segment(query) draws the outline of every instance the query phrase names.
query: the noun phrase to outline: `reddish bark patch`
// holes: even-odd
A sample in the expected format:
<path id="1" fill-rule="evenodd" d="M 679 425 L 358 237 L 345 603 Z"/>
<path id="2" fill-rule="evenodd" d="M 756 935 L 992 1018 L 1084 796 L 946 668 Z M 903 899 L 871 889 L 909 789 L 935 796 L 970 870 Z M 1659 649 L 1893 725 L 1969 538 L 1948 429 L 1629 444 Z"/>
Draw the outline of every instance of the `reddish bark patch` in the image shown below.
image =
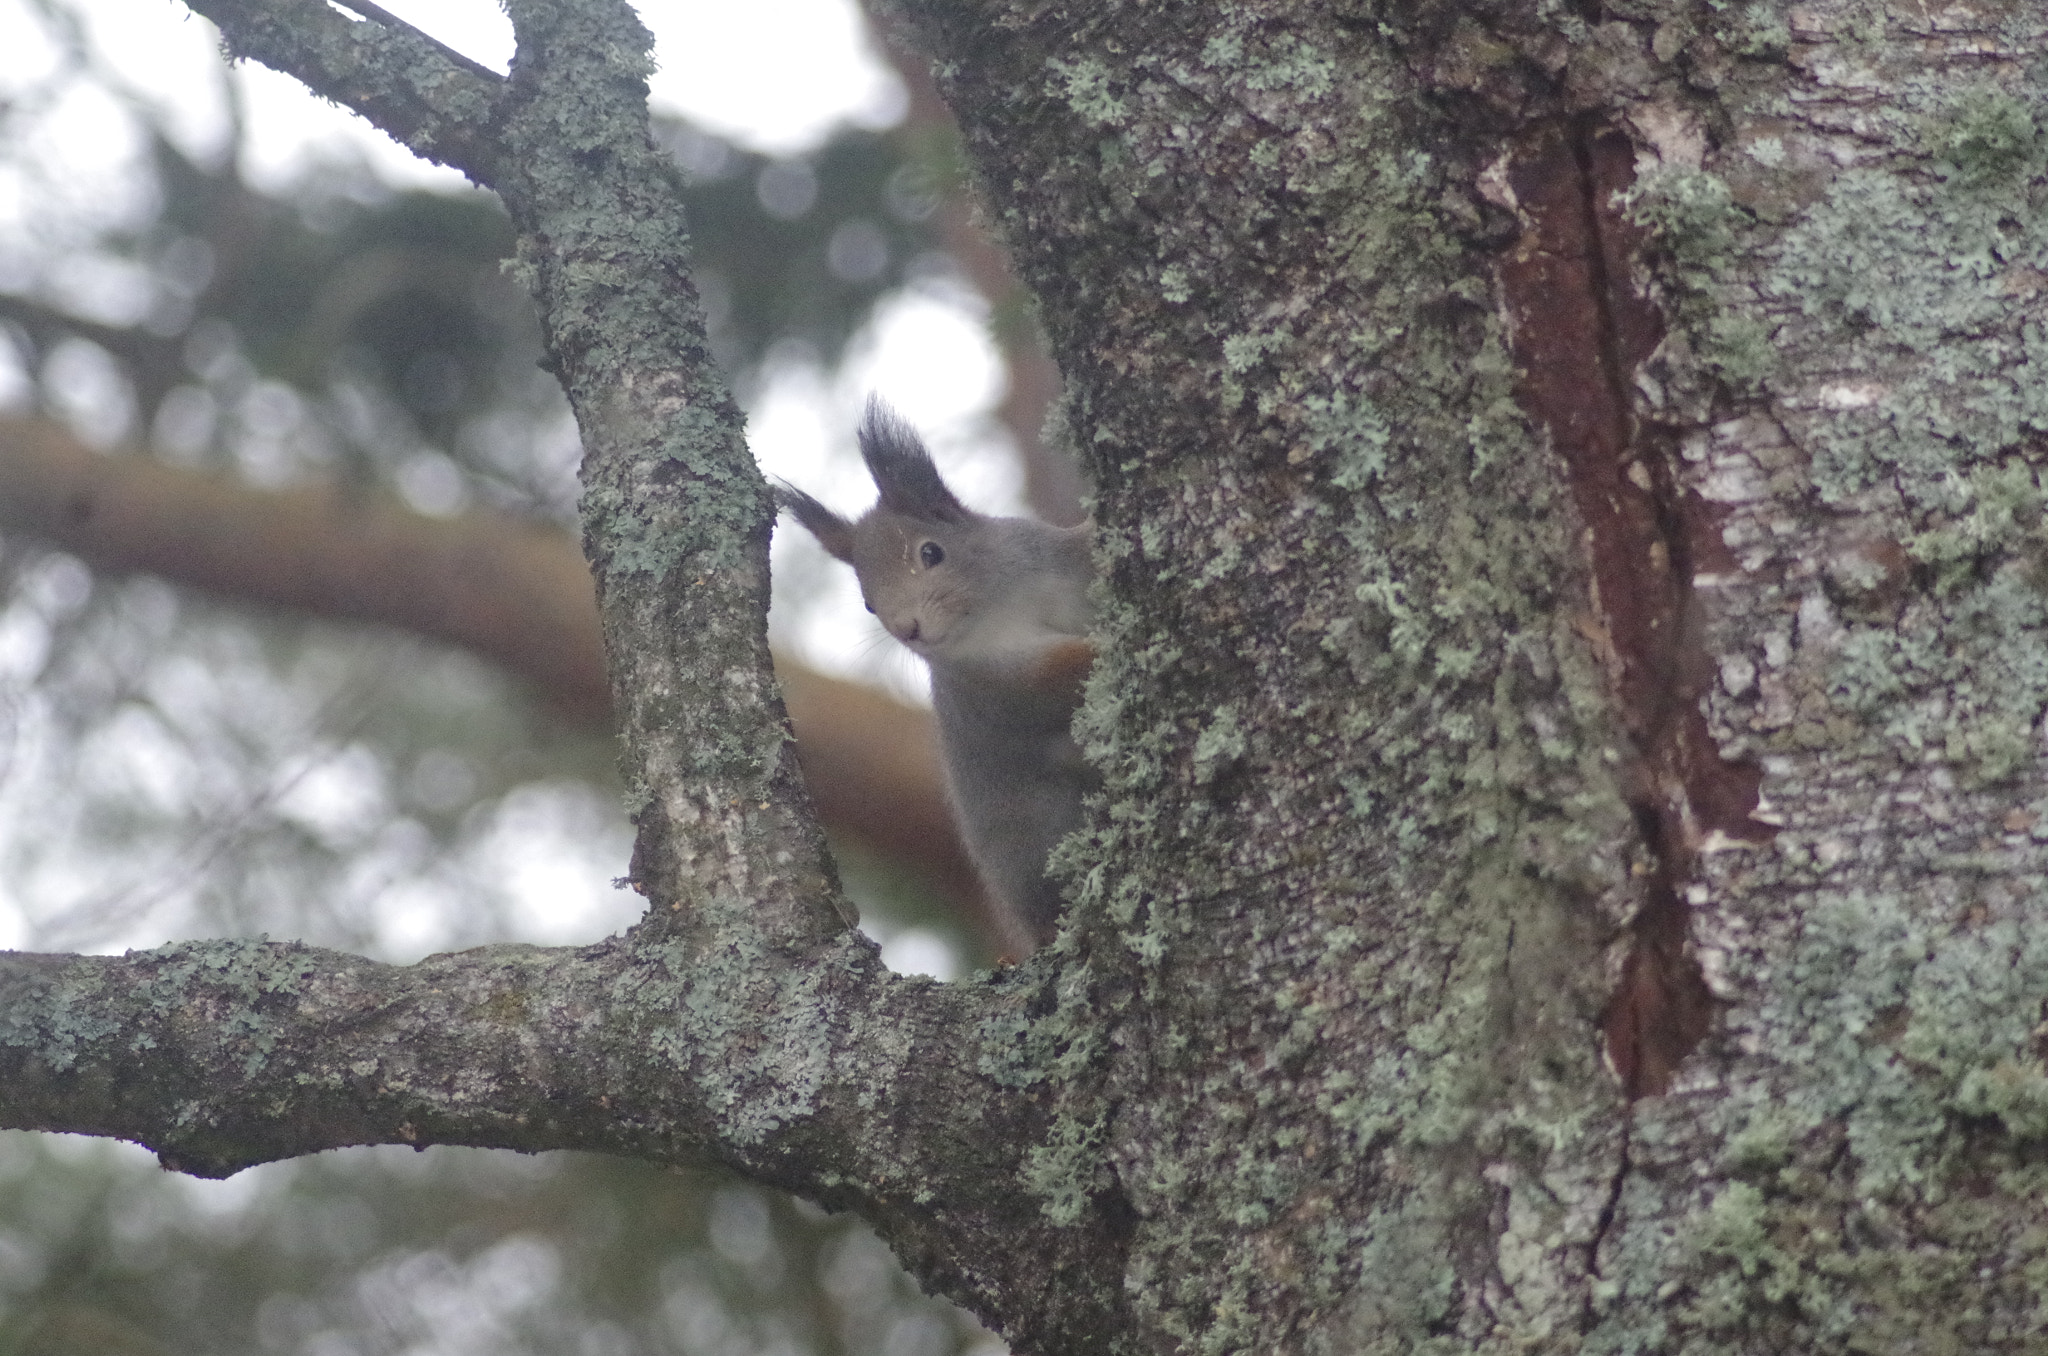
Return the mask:
<path id="1" fill-rule="evenodd" d="M 1739 562 L 1724 540 L 1722 528 L 1731 515 L 1728 506 L 1711 502 L 1692 491 L 1687 491 L 1680 507 L 1693 568 L 1696 574 L 1732 574 L 1740 570 Z"/>
<path id="2" fill-rule="evenodd" d="M 1754 820 L 1761 769 L 1721 759 L 1698 703 L 1713 670 L 1695 635 L 1692 583 L 1696 553 L 1725 552 L 1706 506 L 1686 500 L 1676 483 L 1671 437 L 1633 412 L 1634 377 L 1665 333 L 1661 314 L 1631 283 L 1631 262 L 1648 245 L 1644 231 L 1625 218 L 1617 196 L 1632 182 L 1634 150 L 1626 135 L 1582 120 L 1545 127 L 1515 147 L 1507 175 L 1526 229 L 1499 269 L 1519 372 L 1519 400 L 1561 453 L 1586 539 L 1598 636 L 1637 767 L 1627 790 L 1655 865 L 1646 879 L 1621 982 L 1602 1019 L 1608 1057 L 1631 1097 L 1660 1093 L 1711 1023 L 1712 1000 L 1692 954 L 1682 889 L 1711 833 L 1757 842 L 1771 831 Z M 1733 562 L 1710 556 L 1707 568 L 1732 568 Z"/>

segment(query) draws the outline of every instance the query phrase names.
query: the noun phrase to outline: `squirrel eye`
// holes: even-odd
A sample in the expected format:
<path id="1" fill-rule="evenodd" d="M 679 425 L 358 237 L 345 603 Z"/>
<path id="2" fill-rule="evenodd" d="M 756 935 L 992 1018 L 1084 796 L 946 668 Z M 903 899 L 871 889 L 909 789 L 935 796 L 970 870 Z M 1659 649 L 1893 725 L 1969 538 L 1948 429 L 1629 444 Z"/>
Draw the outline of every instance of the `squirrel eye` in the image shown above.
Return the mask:
<path id="1" fill-rule="evenodd" d="M 919 547 L 919 557 L 924 567 L 929 568 L 936 567 L 944 561 L 945 553 L 942 547 L 934 541 L 926 541 Z"/>

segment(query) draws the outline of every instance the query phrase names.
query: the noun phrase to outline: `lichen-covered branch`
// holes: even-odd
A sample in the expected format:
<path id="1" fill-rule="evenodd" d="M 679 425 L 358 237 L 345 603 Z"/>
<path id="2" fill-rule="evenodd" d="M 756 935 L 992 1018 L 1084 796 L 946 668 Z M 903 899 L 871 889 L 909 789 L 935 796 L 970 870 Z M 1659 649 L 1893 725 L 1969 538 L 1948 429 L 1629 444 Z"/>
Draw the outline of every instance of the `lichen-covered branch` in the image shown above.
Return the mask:
<path id="1" fill-rule="evenodd" d="M 585 547 L 594 567 L 637 840 L 633 872 L 665 920 L 692 931 L 708 945 L 810 946 L 827 940 L 847 924 L 822 840 L 810 813 L 772 673 L 765 635 L 771 502 L 744 443 L 744 418 L 711 358 L 701 305 L 685 264 L 689 252 L 675 164 L 650 145 L 646 118 L 647 33 L 624 3 L 572 4 L 531 0 L 510 7 L 518 40 L 514 87 L 500 127 L 507 159 L 496 185 L 519 232 L 519 268 L 538 305 L 548 359 L 568 395 L 582 431 Z"/>
<path id="2" fill-rule="evenodd" d="M 462 170 L 478 183 L 491 185 L 502 146 L 491 124 L 505 81 L 405 25 L 351 18 L 319 0 L 192 0 L 191 8 L 216 23 L 232 56 L 250 58 L 296 77 L 314 91 L 363 115 L 421 157 Z"/>
<path id="3" fill-rule="evenodd" d="M 576 950 L 503 945 L 396 966 L 294 944 L 248 941 L 184 943 L 118 957 L 0 954 L 0 1125 L 117 1136 L 153 1147 L 172 1168 L 214 1177 L 274 1159 L 355 1144 L 455 1144 L 528 1150 L 575 1148 L 674 1162 L 713 1160 L 837 1208 L 856 1207 L 966 1298 L 1036 1290 L 1074 1311 L 1057 1322 L 1099 1323 L 1104 1236 L 1075 1228 L 1056 1232 L 1014 1183 L 1045 1114 L 1001 1078 L 1017 1057 L 1010 1038 L 1035 989 L 1021 979 L 955 989 L 886 974 L 870 946 L 850 936 L 799 966 L 752 954 L 705 959 L 678 942 L 620 939 Z"/>

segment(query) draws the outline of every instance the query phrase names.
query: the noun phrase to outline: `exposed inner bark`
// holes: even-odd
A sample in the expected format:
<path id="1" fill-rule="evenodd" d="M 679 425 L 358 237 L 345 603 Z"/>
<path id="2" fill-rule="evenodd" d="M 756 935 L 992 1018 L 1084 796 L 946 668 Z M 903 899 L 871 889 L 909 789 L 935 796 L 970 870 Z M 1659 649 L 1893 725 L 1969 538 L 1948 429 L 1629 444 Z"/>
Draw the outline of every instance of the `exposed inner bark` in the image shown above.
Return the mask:
<path id="1" fill-rule="evenodd" d="M 1646 244 L 1646 231 L 1627 219 L 1620 198 L 1632 180 L 1634 149 L 1622 132 L 1585 119 L 1549 124 L 1514 148 L 1508 175 L 1526 230 L 1499 272 L 1512 319 L 1522 401 L 1564 458 L 1591 561 L 1595 612 L 1584 628 L 1602 651 L 1634 757 L 1625 786 L 1650 857 L 1623 974 L 1602 1021 L 1608 1059 L 1631 1097 L 1660 1094 L 1711 1024 L 1714 1003 L 1692 954 L 1683 890 L 1700 854 L 1720 837 L 1754 843 L 1772 831 L 1754 818 L 1762 769 L 1721 759 L 1698 701 L 1711 669 L 1693 631 L 1694 536 L 1713 534 L 1675 485 L 1671 436 L 1632 412 L 1633 375 L 1654 353 L 1665 332 L 1659 311 L 1631 282 L 1631 262 Z"/>

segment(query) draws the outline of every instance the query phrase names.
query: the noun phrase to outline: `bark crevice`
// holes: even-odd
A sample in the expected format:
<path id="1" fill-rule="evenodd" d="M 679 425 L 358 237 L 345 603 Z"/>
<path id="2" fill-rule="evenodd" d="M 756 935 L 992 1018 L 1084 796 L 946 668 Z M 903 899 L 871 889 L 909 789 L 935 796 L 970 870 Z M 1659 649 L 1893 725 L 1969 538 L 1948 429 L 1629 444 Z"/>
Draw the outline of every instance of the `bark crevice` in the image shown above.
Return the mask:
<path id="1" fill-rule="evenodd" d="M 1595 118 L 1546 123 L 1510 151 L 1507 179 L 1525 230 L 1499 270 L 1519 371 L 1520 401 L 1562 457 L 1589 558 L 1593 612 L 1580 627 L 1601 653 L 1630 751 L 1623 787 L 1636 819 L 1646 858 L 1637 873 L 1637 902 L 1620 980 L 1601 1021 L 1608 1059 L 1631 1098 L 1661 1093 L 1712 1022 L 1713 1001 L 1692 951 L 1686 893 L 1701 854 L 1723 840 L 1761 842 L 1771 830 L 1754 819 L 1761 769 L 1721 758 L 1698 702 L 1709 667 L 1694 628 L 1692 520 L 1675 476 L 1672 433 L 1635 414 L 1635 374 L 1656 352 L 1667 328 L 1657 306 L 1635 285 L 1635 264 L 1646 248 L 1647 232 L 1627 216 L 1624 195 L 1633 180 L 1635 149 L 1626 134 Z"/>

